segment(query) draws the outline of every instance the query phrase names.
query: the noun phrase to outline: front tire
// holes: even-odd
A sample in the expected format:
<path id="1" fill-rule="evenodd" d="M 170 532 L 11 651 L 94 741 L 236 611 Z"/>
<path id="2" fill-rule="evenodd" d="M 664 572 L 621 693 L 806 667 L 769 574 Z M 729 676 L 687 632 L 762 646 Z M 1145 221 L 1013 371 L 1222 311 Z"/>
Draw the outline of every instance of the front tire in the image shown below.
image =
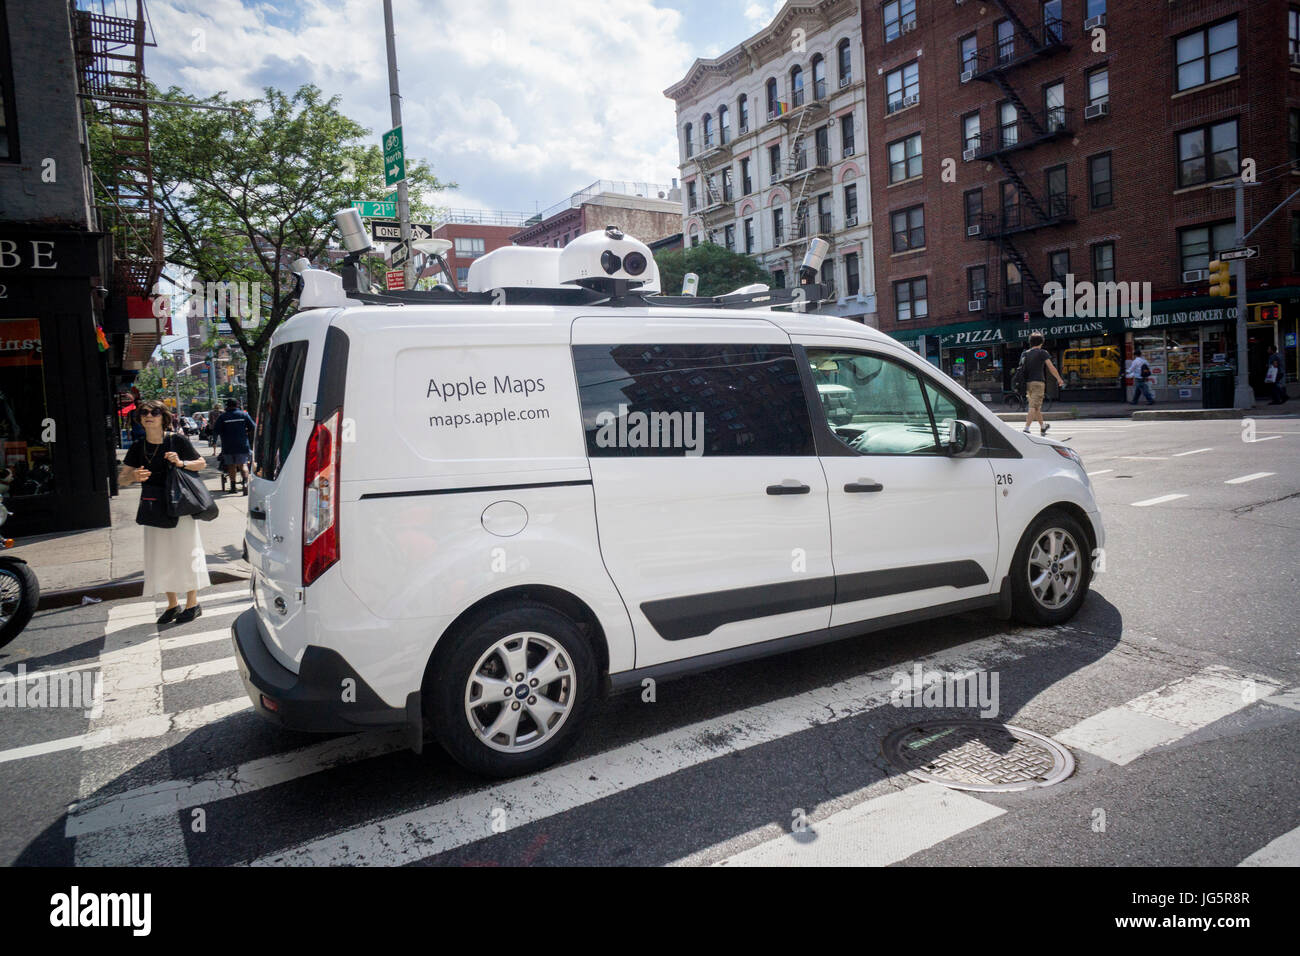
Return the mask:
<path id="1" fill-rule="evenodd" d="M 597 665 L 589 643 L 571 619 L 544 605 L 528 602 L 484 618 L 456 637 L 450 650 L 436 659 L 426 682 L 426 717 L 431 721 L 436 738 L 456 762 L 474 772 L 493 777 L 507 777 L 534 772 L 555 763 L 577 737 L 598 689 Z"/>
<path id="2" fill-rule="evenodd" d="M 1021 622 L 1032 625 L 1053 625 L 1063 623 L 1075 615 L 1086 597 L 1091 577 L 1091 555 L 1088 549 L 1088 538 L 1081 524 L 1066 512 L 1053 510 L 1040 515 L 1025 532 L 1015 553 L 1010 571 L 1014 614 Z"/>
<path id="3" fill-rule="evenodd" d="M 22 632 L 32 617 L 39 601 L 40 589 L 36 575 L 26 563 L 10 559 L 0 559 L 0 647 L 5 646 Z"/>

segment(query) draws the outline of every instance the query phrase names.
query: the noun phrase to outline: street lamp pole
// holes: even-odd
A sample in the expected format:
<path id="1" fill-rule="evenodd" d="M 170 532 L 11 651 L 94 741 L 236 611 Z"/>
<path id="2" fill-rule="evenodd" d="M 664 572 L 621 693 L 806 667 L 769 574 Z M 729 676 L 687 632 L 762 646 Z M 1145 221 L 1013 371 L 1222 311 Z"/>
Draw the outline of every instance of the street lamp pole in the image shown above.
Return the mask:
<path id="1" fill-rule="evenodd" d="M 383 1 L 392 126 L 396 129 L 402 125 L 396 54 L 394 22 L 392 8 L 392 0 Z M 409 254 L 404 266 L 404 286 L 408 289 L 413 289 L 415 281 L 413 257 L 410 252 L 411 227 L 407 183 L 404 177 L 397 185 L 398 199 L 398 208 L 401 238 Z"/>

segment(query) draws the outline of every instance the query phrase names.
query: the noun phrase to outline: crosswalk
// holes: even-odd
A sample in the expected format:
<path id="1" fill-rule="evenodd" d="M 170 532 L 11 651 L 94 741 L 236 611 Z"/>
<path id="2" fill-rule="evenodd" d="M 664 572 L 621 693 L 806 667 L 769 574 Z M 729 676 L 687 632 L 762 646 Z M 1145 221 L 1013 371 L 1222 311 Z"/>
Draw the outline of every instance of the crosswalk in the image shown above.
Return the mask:
<path id="1" fill-rule="evenodd" d="M 413 759 L 400 732 L 312 738 L 280 732 L 252 714 L 230 652 L 228 623 L 250 604 L 246 589 L 214 592 L 193 630 L 159 634 L 154 621 L 161 608 L 146 600 L 109 608 L 99 656 L 73 666 L 95 668 L 101 676 L 103 703 L 80 735 L 0 752 L 0 761 L 39 760 L 60 750 L 81 752 L 81 780 L 62 824 L 78 865 L 179 865 L 210 860 L 257 865 L 405 865 L 463 852 L 507 834 L 602 814 L 611 801 L 672 793 L 687 776 L 726 781 L 735 766 L 799 744 L 801 754 L 832 734 L 864 738 L 853 787 L 811 792 L 807 805 L 792 804 L 785 818 L 760 815 L 703 833 L 696 846 L 683 834 L 664 842 L 675 849 L 657 862 L 684 866 L 890 865 L 1034 809 L 921 781 L 889 769 L 880 757 L 879 741 L 888 730 L 932 715 L 895 708 L 899 669 L 965 674 L 980 670 L 1004 674 L 1003 687 L 1033 684 L 1042 662 L 1077 654 L 1089 636 L 1072 626 L 1000 630 L 891 665 L 685 722 L 656 724 L 647 732 L 602 746 L 600 726 L 588 728 L 589 745 L 566 762 L 522 779 L 433 787 L 437 794 L 423 800 L 417 790 L 389 798 L 386 781 L 405 769 L 409 792 Z M 1226 726 L 1258 707 L 1271 708 L 1269 720 L 1300 721 L 1300 689 L 1265 674 L 1165 661 L 1163 677 L 1139 692 L 1113 697 L 1105 673 L 1125 674 L 1141 654 L 1121 642 L 1032 688 L 1003 719 L 1047 735 L 1091 760 L 1089 774 L 1130 767 Z M 339 779 L 365 780 L 375 808 L 301 820 L 277 843 L 274 812 L 261 824 L 257 815 L 280 803 L 309 807 L 325 803 Z M 1251 866 L 1300 864 L 1297 817 L 1234 863 Z M 194 820 L 204 817 L 242 828 L 234 849 L 195 861 Z M 799 774 L 776 762 L 766 782 L 799 791 Z M 1099 701 L 1088 713 L 1073 713 L 1060 702 L 1079 698 Z"/>

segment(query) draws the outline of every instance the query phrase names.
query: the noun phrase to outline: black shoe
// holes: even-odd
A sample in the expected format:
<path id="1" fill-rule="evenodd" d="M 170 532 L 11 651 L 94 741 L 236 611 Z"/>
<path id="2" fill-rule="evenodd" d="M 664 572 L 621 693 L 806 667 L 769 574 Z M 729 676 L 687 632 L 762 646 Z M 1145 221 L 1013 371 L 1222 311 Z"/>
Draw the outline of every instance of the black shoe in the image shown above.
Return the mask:
<path id="1" fill-rule="evenodd" d="M 181 609 L 179 605 L 168 607 L 161 616 L 157 620 L 157 626 L 162 627 L 172 622 L 181 613 Z"/>
<path id="2" fill-rule="evenodd" d="M 1044 424 L 1041 428 L 1040 433 L 1040 437 L 1045 436 L 1050 427 L 1050 424 Z"/>
<path id="3" fill-rule="evenodd" d="M 190 622 L 200 616 L 202 612 L 201 605 L 197 604 L 192 607 L 184 609 L 176 618 L 177 624 L 185 624 Z"/>

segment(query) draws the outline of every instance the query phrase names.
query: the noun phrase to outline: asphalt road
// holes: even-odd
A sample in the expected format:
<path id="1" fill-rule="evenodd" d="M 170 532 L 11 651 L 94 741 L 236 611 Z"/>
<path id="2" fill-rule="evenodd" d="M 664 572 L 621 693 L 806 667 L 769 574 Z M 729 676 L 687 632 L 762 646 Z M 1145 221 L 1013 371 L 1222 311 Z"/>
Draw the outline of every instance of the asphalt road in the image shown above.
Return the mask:
<path id="1" fill-rule="evenodd" d="M 1022 629 L 976 614 L 898 629 L 661 685 L 652 704 L 630 694 L 603 702 L 566 763 L 533 777 L 488 785 L 462 771 L 435 747 L 415 756 L 391 736 L 316 737 L 279 731 L 250 713 L 230 655 L 228 624 L 249 602 L 239 585 L 214 587 L 200 620 L 156 634 L 153 603 L 131 600 L 40 613 L 17 642 L 0 651 L 0 682 L 27 670 L 72 669 L 102 679 L 102 710 L 12 707 L 0 715 L 6 731 L 0 743 L 0 863 L 23 865 L 79 864 L 398 863 L 430 865 L 791 863 L 1237 865 L 1244 861 L 1300 864 L 1300 685 L 1298 581 L 1300 539 L 1300 418 L 1258 419 L 1250 442 L 1240 422 L 1140 422 L 1100 420 L 1053 424 L 1051 433 L 1079 449 L 1093 478 L 1109 532 L 1104 568 L 1079 616 L 1062 628 Z M 974 669 L 999 675 L 999 719 L 1063 741 L 1077 762 L 1071 777 L 1051 787 L 999 794 L 957 792 L 901 774 L 881 756 L 882 738 L 904 724 L 972 713 L 891 707 L 892 675 L 917 663 L 951 673 Z"/>

